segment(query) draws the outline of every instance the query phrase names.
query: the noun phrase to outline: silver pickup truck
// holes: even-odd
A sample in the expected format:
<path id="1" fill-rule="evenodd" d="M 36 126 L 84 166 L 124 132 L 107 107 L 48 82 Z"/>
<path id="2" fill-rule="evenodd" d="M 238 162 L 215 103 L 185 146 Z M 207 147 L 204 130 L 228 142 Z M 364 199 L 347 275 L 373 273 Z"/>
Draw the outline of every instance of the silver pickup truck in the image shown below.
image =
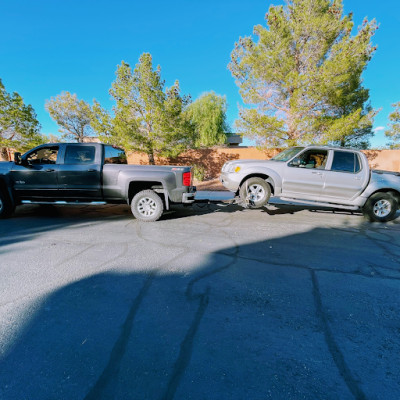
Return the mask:
<path id="1" fill-rule="evenodd" d="M 268 203 L 271 195 L 291 201 L 305 203 L 313 205 L 353 210 L 361 210 L 370 221 L 386 222 L 395 218 L 400 202 L 400 173 L 375 170 L 370 170 L 367 157 L 362 152 L 352 149 L 321 146 L 308 146 L 288 148 L 269 160 L 244 160 L 230 161 L 224 164 L 221 175 L 220 180 L 225 187 L 239 196 L 242 204 L 247 207 L 258 208 Z"/>
<path id="2" fill-rule="evenodd" d="M 40 204 L 73 205 L 79 204 L 96 205 L 112 203 L 125 203 L 130 205 L 133 215 L 138 219 L 149 222 L 158 220 L 165 210 L 169 209 L 171 203 L 190 204 L 194 202 L 195 188 L 192 184 L 191 166 L 169 166 L 127 165 L 127 159 L 124 151 L 113 146 L 97 143 L 56 143 L 38 146 L 25 154 L 15 153 L 14 162 L 0 162 L 0 218 L 5 218 L 12 213 L 17 204 Z"/>

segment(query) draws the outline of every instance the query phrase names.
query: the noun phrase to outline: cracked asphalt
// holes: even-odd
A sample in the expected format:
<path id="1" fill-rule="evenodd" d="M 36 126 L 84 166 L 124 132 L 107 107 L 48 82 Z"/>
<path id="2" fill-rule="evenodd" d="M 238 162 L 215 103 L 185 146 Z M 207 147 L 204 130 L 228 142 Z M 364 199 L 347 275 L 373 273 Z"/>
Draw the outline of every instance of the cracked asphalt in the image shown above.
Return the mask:
<path id="1" fill-rule="evenodd" d="M 143 223 L 134 219 L 127 206 L 81 207 L 19 207 L 14 217 L 0 222 L 0 400 L 192 399 L 196 400 L 291 399 L 368 399 L 399 400 L 400 394 L 400 218 L 387 224 L 367 224 L 361 215 L 277 204 L 261 210 L 244 210 L 236 206 L 200 204 L 190 208 L 178 207 L 156 223 Z"/>

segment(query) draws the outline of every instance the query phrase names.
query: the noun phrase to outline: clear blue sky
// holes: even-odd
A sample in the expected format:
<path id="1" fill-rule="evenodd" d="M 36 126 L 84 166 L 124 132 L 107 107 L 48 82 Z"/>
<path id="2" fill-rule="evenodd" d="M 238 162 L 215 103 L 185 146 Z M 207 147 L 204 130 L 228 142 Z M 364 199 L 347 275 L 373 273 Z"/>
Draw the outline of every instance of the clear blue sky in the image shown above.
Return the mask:
<path id="1" fill-rule="evenodd" d="M 45 101 L 63 91 L 69 91 L 90 102 L 95 98 L 108 108 L 112 106 L 108 93 L 117 65 L 123 60 L 132 65 L 136 64 L 141 53 L 150 52 L 155 63 L 161 65 L 163 78 L 169 86 L 178 78 L 184 93 L 190 93 L 194 99 L 204 92 L 212 90 L 228 97 L 228 118 L 231 126 L 237 116 L 237 104 L 241 102 L 237 87 L 227 67 L 235 41 L 241 36 L 250 35 L 255 24 L 264 24 L 264 16 L 271 4 L 281 4 L 283 1 L 249 0 L 154 0 L 148 1 L 126 0 L 63 0 L 0 0 L 0 77 L 8 91 L 16 91 L 35 108 L 44 133 L 57 133 L 58 127 L 50 118 L 44 108 Z M 345 12 L 353 11 L 356 26 L 360 25 L 364 17 L 375 18 L 381 26 L 373 39 L 379 48 L 364 75 L 364 85 L 370 89 L 372 107 L 382 109 L 375 121 L 376 137 L 373 141 L 373 146 L 383 146 L 385 142 L 382 129 L 386 126 L 392 103 L 400 101 L 400 2 L 396 0 L 344 0 Z"/>

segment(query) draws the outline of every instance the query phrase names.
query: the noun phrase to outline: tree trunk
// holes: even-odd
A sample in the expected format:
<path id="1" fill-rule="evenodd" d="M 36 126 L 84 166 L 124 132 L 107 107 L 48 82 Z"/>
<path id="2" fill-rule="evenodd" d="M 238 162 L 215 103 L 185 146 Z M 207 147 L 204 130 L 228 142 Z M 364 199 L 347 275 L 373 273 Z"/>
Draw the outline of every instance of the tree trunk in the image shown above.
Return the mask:
<path id="1" fill-rule="evenodd" d="M 0 150 L 0 160 L 6 161 L 10 161 L 9 158 L 8 149 L 6 147 L 2 147 Z"/>
<path id="2" fill-rule="evenodd" d="M 153 151 L 149 151 L 148 154 L 148 158 L 150 166 L 151 165 L 155 165 L 155 162 L 154 155 Z"/>

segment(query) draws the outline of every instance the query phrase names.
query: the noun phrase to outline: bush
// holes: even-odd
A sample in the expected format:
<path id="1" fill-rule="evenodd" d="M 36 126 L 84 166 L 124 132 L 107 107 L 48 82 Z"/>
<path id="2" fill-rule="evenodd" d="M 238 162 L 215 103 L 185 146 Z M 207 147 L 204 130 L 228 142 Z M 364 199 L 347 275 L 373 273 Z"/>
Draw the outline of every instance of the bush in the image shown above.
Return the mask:
<path id="1" fill-rule="evenodd" d="M 194 164 L 192 169 L 193 175 L 196 180 L 200 182 L 204 181 L 206 177 L 206 167 L 205 169 L 204 165 L 198 164 Z"/>

